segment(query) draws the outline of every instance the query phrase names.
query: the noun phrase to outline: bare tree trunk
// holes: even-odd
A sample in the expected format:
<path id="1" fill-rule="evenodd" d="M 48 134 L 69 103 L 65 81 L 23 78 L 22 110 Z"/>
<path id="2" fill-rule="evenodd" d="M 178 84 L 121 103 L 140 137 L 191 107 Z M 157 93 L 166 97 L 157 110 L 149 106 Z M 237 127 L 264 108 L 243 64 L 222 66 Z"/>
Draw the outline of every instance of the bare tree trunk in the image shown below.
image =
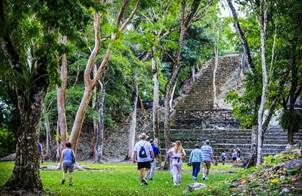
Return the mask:
<path id="1" fill-rule="evenodd" d="M 93 117 L 93 135 L 91 145 L 90 154 L 93 160 L 94 158 L 95 160 L 96 150 L 97 141 L 98 129 L 98 122 L 94 115 Z M 95 87 L 93 91 L 92 106 L 93 111 L 97 110 L 97 87 Z M 94 65 L 94 73 L 96 73 L 97 67 L 98 66 Z"/>
<path id="2" fill-rule="evenodd" d="M 76 151 L 76 145 L 77 145 L 80 133 L 80 131 L 82 127 L 84 119 L 89 103 L 93 92 L 92 89 L 88 88 L 85 88 L 83 96 L 75 118 L 72 130 L 69 141 L 71 142 L 74 150 Z"/>
<path id="3" fill-rule="evenodd" d="M 59 130 L 59 126 L 57 123 L 56 132 L 56 139 L 55 137 L 56 143 L 56 160 L 59 160 L 60 158 L 60 146 L 59 137 L 60 135 Z"/>
<path id="4" fill-rule="evenodd" d="M 59 154 L 64 149 L 67 138 L 67 124 L 66 119 L 65 100 L 65 95 L 67 84 L 67 61 L 66 54 L 63 54 L 62 59 L 61 65 L 60 76 L 61 82 L 62 80 L 61 86 L 57 87 L 57 102 L 58 118 L 57 122 L 59 129 L 60 135 L 59 142 L 60 140 Z M 67 37 L 63 35 L 61 43 L 66 44 L 67 40 Z"/>
<path id="5" fill-rule="evenodd" d="M 99 82 L 100 88 L 99 102 L 98 111 L 98 130 L 96 146 L 96 157 L 95 162 L 100 163 L 103 156 L 104 135 L 104 116 L 105 98 L 105 85 L 101 82 Z"/>
<path id="6" fill-rule="evenodd" d="M 45 153 L 45 157 L 48 157 L 49 155 L 49 149 L 50 133 L 50 125 L 48 115 L 49 114 L 45 114 L 44 119 L 44 123 L 45 129 L 46 133 L 45 131 L 46 137 L 46 142 Z"/>
<path id="7" fill-rule="evenodd" d="M 196 70 L 195 65 L 193 65 L 191 69 L 192 71 L 192 81 L 195 82 L 195 77 L 196 73 L 195 68 Z"/>
<path id="8" fill-rule="evenodd" d="M 216 74 L 218 65 L 219 55 L 219 45 L 218 47 L 219 41 L 219 30 L 216 29 L 217 34 L 215 38 L 215 46 L 214 48 L 215 60 L 213 72 L 213 108 L 215 109 L 217 106 L 217 100 L 216 102 L 217 98 L 216 85 Z"/>
<path id="9" fill-rule="evenodd" d="M 272 49 L 271 64 L 270 62 L 269 76 L 271 76 L 273 68 L 274 61 L 275 57 L 275 50 L 276 44 L 277 32 L 277 28 L 275 24 L 274 30 L 273 45 Z"/>
<path id="10" fill-rule="evenodd" d="M 260 15 L 259 19 L 260 25 L 261 47 L 261 54 L 262 74 L 262 90 L 261 101 L 260 106 L 258 112 L 258 131 L 257 152 L 257 165 L 260 165 L 262 161 L 262 156 L 263 136 L 263 119 L 266 100 L 268 88 L 267 65 L 266 67 L 266 49 L 267 19 L 267 12 L 268 6 L 266 0 L 261 0 L 260 5 Z"/>
<path id="11" fill-rule="evenodd" d="M 154 55 L 154 51 L 155 49 L 153 46 L 152 51 L 152 56 L 151 60 L 152 64 L 153 82 L 153 99 L 152 116 L 152 122 L 153 138 L 158 137 L 160 136 L 158 135 L 156 134 L 160 132 L 158 130 L 159 128 L 158 116 L 159 100 L 159 87 L 158 74 L 158 70 L 156 62 Z"/>
<path id="12" fill-rule="evenodd" d="M 132 104 L 133 109 L 131 113 L 130 125 L 129 130 L 129 137 L 128 154 L 128 158 L 130 158 L 132 157 L 135 140 L 136 128 L 137 115 L 137 111 L 138 93 L 138 85 L 135 79 L 134 84 L 134 89 L 132 102 L 133 106 Z"/>

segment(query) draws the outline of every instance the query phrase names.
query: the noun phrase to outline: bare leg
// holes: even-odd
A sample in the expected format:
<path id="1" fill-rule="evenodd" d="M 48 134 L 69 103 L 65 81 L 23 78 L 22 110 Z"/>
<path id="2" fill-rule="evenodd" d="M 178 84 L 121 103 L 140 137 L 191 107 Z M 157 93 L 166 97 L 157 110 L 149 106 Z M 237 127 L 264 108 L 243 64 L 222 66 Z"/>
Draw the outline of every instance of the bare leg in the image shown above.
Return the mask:
<path id="1" fill-rule="evenodd" d="M 69 185 L 72 185 L 73 183 L 73 172 L 70 172 L 69 175 Z"/>

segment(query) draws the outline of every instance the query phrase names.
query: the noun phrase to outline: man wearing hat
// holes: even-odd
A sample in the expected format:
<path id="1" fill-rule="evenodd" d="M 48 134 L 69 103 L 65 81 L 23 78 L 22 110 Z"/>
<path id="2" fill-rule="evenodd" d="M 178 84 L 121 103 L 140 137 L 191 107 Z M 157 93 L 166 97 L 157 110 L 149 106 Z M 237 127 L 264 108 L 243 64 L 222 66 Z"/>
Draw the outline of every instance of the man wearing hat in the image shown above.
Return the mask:
<path id="1" fill-rule="evenodd" d="M 147 140 L 146 142 L 147 136 L 145 133 L 143 133 L 138 136 L 139 140 L 135 145 L 134 149 L 133 158 L 133 163 L 135 163 L 137 162 L 139 173 L 140 171 L 140 177 L 141 185 L 148 185 L 147 182 L 146 176 L 151 167 L 151 162 L 154 157 L 153 149 L 151 145 Z"/>
<path id="2" fill-rule="evenodd" d="M 202 158 L 203 174 L 203 178 L 201 179 L 205 180 L 208 179 L 209 172 L 211 165 L 211 163 L 213 159 L 213 152 L 212 147 L 208 144 L 210 144 L 209 140 L 207 140 L 203 143 L 205 144 L 201 147 Z"/>

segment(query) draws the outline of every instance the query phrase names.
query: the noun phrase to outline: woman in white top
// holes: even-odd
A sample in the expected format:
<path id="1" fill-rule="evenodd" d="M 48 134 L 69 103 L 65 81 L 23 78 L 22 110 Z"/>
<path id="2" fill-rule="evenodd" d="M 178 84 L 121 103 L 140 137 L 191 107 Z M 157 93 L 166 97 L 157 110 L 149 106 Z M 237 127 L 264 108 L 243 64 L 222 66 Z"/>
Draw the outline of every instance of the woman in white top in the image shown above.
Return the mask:
<path id="1" fill-rule="evenodd" d="M 178 185 L 180 184 L 181 172 L 182 159 L 186 156 L 186 154 L 184 150 L 180 141 L 177 141 L 176 140 L 174 149 L 171 154 L 172 163 L 172 167 L 173 179 L 174 185 Z"/>

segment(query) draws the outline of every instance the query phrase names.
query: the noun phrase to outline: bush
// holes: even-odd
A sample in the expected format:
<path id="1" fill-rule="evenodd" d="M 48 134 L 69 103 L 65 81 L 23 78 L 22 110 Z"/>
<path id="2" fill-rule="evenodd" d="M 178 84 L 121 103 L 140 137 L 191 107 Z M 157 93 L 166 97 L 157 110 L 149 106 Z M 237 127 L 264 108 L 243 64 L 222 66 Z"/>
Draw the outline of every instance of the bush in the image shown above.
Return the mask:
<path id="1" fill-rule="evenodd" d="M 15 137 L 12 131 L 5 127 L 1 126 L 0 127 L 0 157 L 2 157 L 14 152 L 15 151 L 15 147 L 16 141 Z"/>

